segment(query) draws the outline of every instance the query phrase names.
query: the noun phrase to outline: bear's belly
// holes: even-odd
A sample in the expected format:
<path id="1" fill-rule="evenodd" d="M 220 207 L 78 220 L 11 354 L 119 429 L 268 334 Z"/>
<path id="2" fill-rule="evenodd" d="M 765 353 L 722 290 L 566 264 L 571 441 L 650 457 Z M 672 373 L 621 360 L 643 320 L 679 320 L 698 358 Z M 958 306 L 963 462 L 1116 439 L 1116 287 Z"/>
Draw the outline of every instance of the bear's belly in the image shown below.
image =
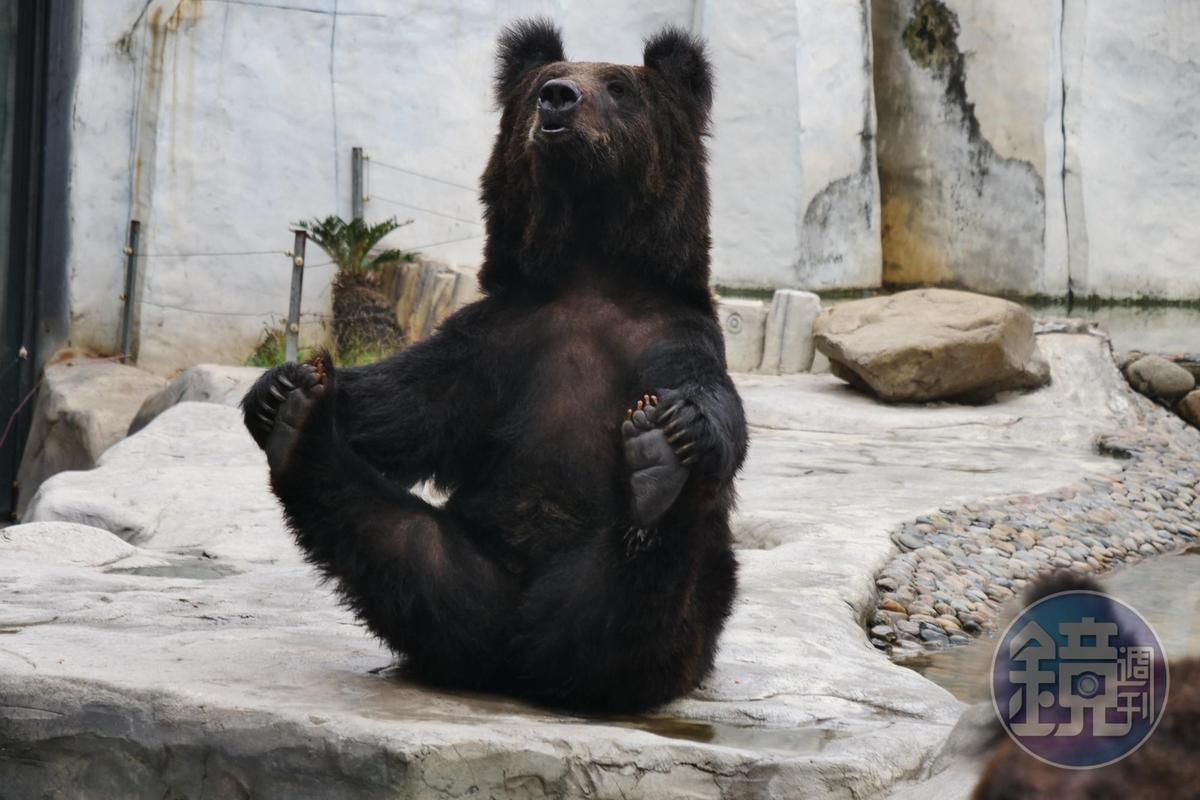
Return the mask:
<path id="1" fill-rule="evenodd" d="M 546 325 L 544 320 L 528 320 L 541 331 L 537 341 L 526 340 L 530 357 L 519 374 L 508 375 L 495 428 L 495 457 L 473 485 L 460 487 L 452 503 L 461 511 L 499 536 L 513 549 L 515 555 L 538 562 L 585 539 L 609 533 L 617 526 L 628 525 L 629 492 L 620 431 L 627 409 L 647 387 L 635 386 L 637 348 L 629 348 L 619 337 L 626 329 L 575 317 L 569 325 Z"/>

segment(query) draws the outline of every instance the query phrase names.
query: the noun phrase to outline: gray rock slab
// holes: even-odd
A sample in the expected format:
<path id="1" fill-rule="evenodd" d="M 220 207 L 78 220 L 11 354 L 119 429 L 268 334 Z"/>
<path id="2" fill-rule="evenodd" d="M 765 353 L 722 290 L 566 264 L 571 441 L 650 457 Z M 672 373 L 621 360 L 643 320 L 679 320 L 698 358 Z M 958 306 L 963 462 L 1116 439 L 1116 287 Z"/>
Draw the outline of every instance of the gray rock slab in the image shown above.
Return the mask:
<path id="1" fill-rule="evenodd" d="M 1092 451 L 1092 437 L 1136 410 L 1099 337 L 1050 334 L 1041 340 L 1056 377 L 1050 389 L 983 407 L 889 407 L 854 392 L 829 375 L 738 376 L 752 424 L 753 445 L 740 485 L 742 510 L 736 519 L 742 587 L 712 677 L 697 691 L 656 714 L 627 719 L 591 719 L 548 712 L 497 698 L 438 693 L 378 671 L 392 662 L 299 560 L 266 487 L 266 466 L 241 429 L 236 410 L 212 404 L 180 403 L 113 450 L 90 473 L 61 475 L 45 487 L 36 507 L 45 519 L 79 516 L 132 542 L 137 553 L 169 562 L 168 568 L 118 571 L 97 566 L 0 557 L 0 607 L 17 606 L 30 624 L 0 640 L 0 784 L 23 797 L 88 788 L 112 796 L 440 797 L 874 797 L 923 772 L 948 737 L 964 706 L 931 682 L 890 662 L 867 642 L 860 621 L 873 604 L 873 572 L 894 552 L 889 533 L 899 521 L 951 499 L 1038 489 L 1112 466 Z M 192 569 L 199 559 L 224 566 L 218 577 Z"/>
<path id="2" fill-rule="evenodd" d="M 768 314 L 764 338 L 764 348 L 760 370 L 767 373 L 784 374 L 809 371 L 814 362 L 813 322 L 821 311 L 821 299 L 812 292 L 785 289 L 775 291 Z"/>
<path id="3" fill-rule="evenodd" d="M 284 532 L 282 514 L 269 488 L 265 458 L 246 433 L 239 409 L 211 403 L 184 402 L 170 408 L 140 432 L 106 451 L 93 470 L 60 473 L 45 483 L 28 506 L 26 521 L 64 520 L 104 528 L 131 543 L 165 551 L 205 553 L 215 557 L 256 562 L 283 560 L 296 564 L 301 560 Z"/>
<path id="4" fill-rule="evenodd" d="M 730 370 L 744 372 L 757 369 L 762 361 L 764 350 L 764 341 L 768 311 L 767 305 L 762 301 L 743 298 L 718 298 L 717 311 L 725 341 L 726 360 Z"/>
<path id="5" fill-rule="evenodd" d="M 201 364 L 186 370 L 160 391 L 145 399 L 129 427 L 129 435 L 139 431 L 167 409 L 181 402 L 211 402 L 235 407 L 253 384 L 264 372 L 263 368 L 214 364 Z"/>
<path id="6" fill-rule="evenodd" d="M 35 405 L 32 424 L 18 474 L 17 518 L 22 518 L 31 498 L 46 479 L 64 470 L 90 469 L 106 449 L 125 436 L 131 420 L 146 397 L 165 386 L 165 380 L 142 370 L 110 360 L 78 358 L 46 366 Z"/>

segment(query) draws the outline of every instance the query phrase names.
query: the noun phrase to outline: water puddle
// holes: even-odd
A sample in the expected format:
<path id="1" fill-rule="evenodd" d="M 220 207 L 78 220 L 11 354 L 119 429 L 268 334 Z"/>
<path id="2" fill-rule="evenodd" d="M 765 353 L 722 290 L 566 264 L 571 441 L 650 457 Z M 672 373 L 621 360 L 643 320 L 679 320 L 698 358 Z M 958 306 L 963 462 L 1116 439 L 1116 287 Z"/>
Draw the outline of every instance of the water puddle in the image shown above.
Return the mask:
<path id="1" fill-rule="evenodd" d="M 784 755 L 813 754 L 821 752 L 832 742 L 849 737 L 851 733 L 839 729 L 811 726 L 796 728 L 733 723 L 660 716 L 582 716 L 538 708 L 507 698 L 467 692 L 430 689 L 405 678 L 402 671 L 393 665 L 372 670 L 370 675 L 342 676 L 337 681 L 338 692 L 353 702 L 357 712 L 368 718 L 410 721 L 416 719 L 468 723 L 477 722 L 521 724 L 544 723 L 621 728 L 640 731 L 667 739 Z"/>
<path id="2" fill-rule="evenodd" d="M 1107 305 L 1092 307 L 1085 305 L 1069 308 L 1064 304 L 1035 304 L 1028 307 L 1033 316 L 1075 318 L 1098 322 L 1109 334 L 1116 350 L 1135 350 L 1154 353 L 1194 353 L 1200 350 L 1200 308 L 1187 306 Z"/>
<path id="3" fill-rule="evenodd" d="M 661 717 L 602 719 L 593 721 L 642 731 L 666 738 L 683 740 L 752 751 L 789 754 L 822 752 L 829 743 L 850 736 L 848 732 L 820 727 L 788 728 L 744 725 Z"/>
<path id="4" fill-rule="evenodd" d="M 211 580 L 223 578 L 238 574 L 240 571 L 228 565 L 219 563 L 207 558 L 195 558 L 170 564 L 127 568 L 115 568 L 107 570 L 106 573 L 158 578 L 178 578 L 204 580 Z"/>
<path id="5" fill-rule="evenodd" d="M 1132 606 L 1149 622 L 1162 642 L 1169 659 L 1200 655 L 1200 548 L 1193 548 L 1178 555 L 1161 557 L 1118 569 L 1100 578 L 1105 590 Z M 977 639 L 972 644 L 922 656 L 901 662 L 949 691 L 966 703 L 990 702 L 988 681 L 996 638 Z"/>

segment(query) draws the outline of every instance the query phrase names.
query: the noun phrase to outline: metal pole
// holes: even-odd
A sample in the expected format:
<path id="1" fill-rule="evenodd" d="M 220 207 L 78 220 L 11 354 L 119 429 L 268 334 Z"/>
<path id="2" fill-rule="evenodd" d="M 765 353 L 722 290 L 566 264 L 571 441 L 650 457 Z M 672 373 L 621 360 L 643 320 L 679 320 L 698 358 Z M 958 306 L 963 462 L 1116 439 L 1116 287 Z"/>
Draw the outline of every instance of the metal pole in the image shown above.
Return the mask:
<path id="1" fill-rule="evenodd" d="M 298 340 L 301 306 L 302 288 L 305 252 L 307 235 L 304 230 L 296 230 L 292 255 L 292 274 L 288 320 L 285 337 L 285 357 L 287 361 L 296 361 L 298 354 Z"/>
<path id="2" fill-rule="evenodd" d="M 361 147 L 352 147 L 352 219 L 363 219 L 363 202 L 364 198 L 363 179 L 363 151 Z"/>
<path id="3" fill-rule="evenodd" d="M 121 350 L 120 354 L 122 363 L 128 363 L 134 360 L 132 356 L 134 317 L 134 302 L 136 294 L 140 222 L 134 218 L 129 223 L 127 243 L 123 251 L 126 257 L 125 288 L 121 298 L 124 304 L 122 322 Z"/>

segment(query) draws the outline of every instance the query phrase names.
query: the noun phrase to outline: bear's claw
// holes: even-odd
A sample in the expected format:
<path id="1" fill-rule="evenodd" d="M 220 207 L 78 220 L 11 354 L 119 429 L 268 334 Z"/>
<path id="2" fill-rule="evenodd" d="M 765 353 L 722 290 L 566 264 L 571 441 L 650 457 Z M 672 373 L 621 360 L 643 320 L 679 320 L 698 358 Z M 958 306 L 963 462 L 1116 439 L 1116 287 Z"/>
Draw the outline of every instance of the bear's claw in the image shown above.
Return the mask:
<path id="1" fill-rule="evenodd" d="M 268 440 L 279 421 L 280 413 L 293 393 L 298 390 L 306 390 L 325 383 L 325 367 L 323 363 L 316 365 L 290 362 L 274 368 L 263 375 L 242 402 L 246 424 L 252 436 L 260 447 L 266 448 Z"/>
<path id="2" fill-rule="evenodd" d="M 653 546 L 657 539 L 657 529 L 636 527 L 628 527 L 624 535 L 626 557 L 631 558 Z"/>

